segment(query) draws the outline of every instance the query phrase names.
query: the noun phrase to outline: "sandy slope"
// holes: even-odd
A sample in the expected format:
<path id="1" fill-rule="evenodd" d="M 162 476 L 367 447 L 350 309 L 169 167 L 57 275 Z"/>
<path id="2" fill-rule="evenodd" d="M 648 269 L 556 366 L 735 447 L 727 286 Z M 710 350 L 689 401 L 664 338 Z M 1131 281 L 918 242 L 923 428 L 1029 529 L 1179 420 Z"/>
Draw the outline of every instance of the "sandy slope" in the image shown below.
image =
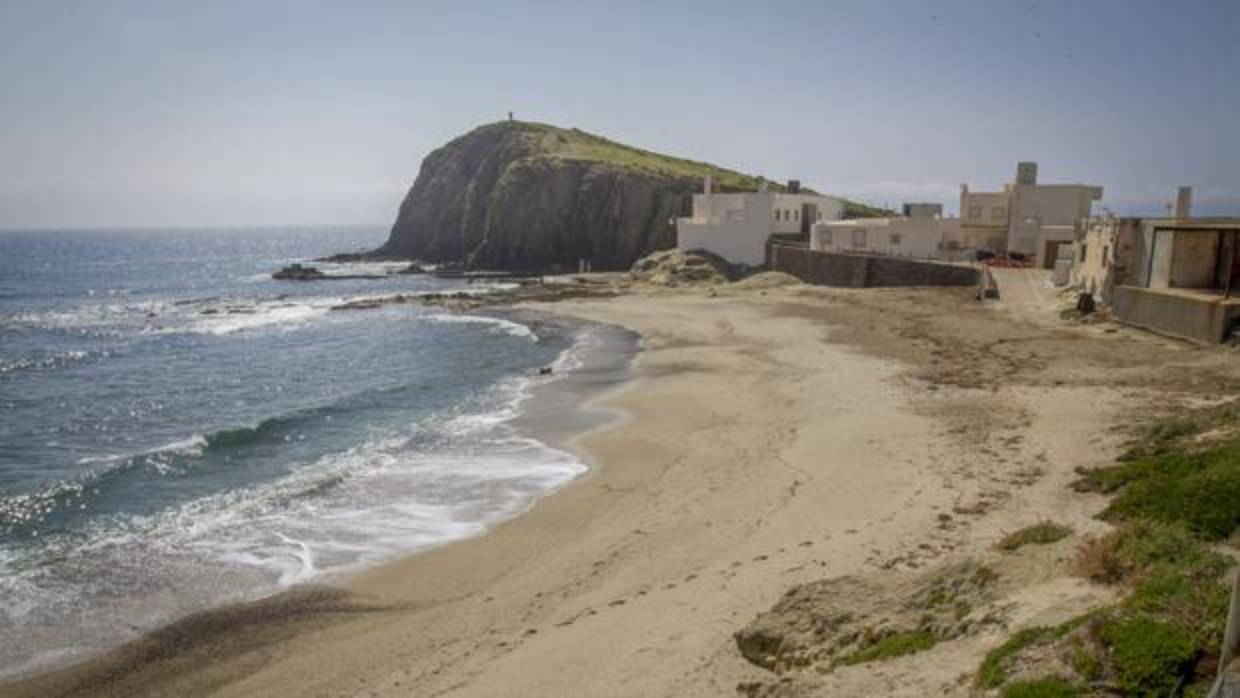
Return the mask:
<path id="1" fill-rule="evenodd" d="M 153 642 L 0 694 L 33 695 L 81 690 L 81 695 L 666 696 L 731 696 L 739 683 L 772 681 L 773 675 L 742 659 L 731 636 L 798 582 L 855 574 L 859 607 L 869 584 L 913 579 L 945 561 L 981 556 L 991 561 L 1004 577 L 1000 624 L 912 657 L 813 677 L 813 692 L 828 695 L 966 694 L 968 675 L 1005 625 L 1054 620 L 1104 599 L 1103 592 L 1065 574 L 1071 543 L 1003 558 L 990 549 L 1002 533 L 1047 517 L 1088 532 L 1102 500 L 1068 490 L 1074 467 L 1108 462 L 1123 437 L 1113 427 L 1152 403 L 1170 407 L 1183 400 L 1237 389 L 1235 355 L 1099 326 L 1066 327 L 973 301 L 968 291 L 835 291 L 802 287 L 783 290 L 643 291 L 616 299 L 563 302 L 550 310 L 631 327 L 644 336 L 637 383 L 604 399 L 631 415 L 623 424 L 581 438 L 577 444 L 596 464 L 594 473 L 488 535 L 384 567 L 352 581 L 345 592 L 291 597 L 191 622 Z"/>

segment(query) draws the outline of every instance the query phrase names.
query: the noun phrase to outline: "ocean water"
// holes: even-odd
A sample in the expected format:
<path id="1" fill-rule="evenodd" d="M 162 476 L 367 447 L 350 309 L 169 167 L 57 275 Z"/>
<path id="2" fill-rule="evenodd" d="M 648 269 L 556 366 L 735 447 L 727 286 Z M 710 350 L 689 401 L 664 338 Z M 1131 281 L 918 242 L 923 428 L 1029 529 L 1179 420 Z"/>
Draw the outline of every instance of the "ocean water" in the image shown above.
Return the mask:
<path id="1" fill-rule="evenodd" d="M 421 276 L 308 283 L 273 281 L 269 273 L 290 262 L 377 245 L 386 236 L 383 228 L 356 228 L 0 233 L 0 639 L 0 677 L 11 677 L 87 655 L 193 611 L 263 594 L 481 532 L 586 470 L 578 459 L 535 438 L 517 419 L 540 384 L 564 379 L 600 340 L 601 328 L 509 314 L 458 315 L 412 303 L 362 310 L 332 310 L 335 305 L 364 297 L 480 288 Z M 373 272 L 384 265 L 322 265 L 329 274 Z M 538 373 L 547 364 L 558 368 L 550 377 Z"/>

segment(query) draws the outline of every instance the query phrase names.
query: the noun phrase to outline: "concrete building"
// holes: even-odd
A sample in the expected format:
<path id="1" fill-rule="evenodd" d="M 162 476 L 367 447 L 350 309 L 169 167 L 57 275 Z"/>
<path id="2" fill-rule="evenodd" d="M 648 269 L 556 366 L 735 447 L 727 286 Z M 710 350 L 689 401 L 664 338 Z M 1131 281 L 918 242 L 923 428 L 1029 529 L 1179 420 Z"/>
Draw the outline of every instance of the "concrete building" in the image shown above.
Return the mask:
<path id="1" fill-rule="evenodd" d="M 1093 201 L 1102 198 L 1103 188 L 1081 184 L 1038 184 L 1036 162 L 1018 163 L 1016 181 L 1004 185 L 1003 191 L 971 191 L 966 183 L 961 185 L 960 212 L 960 243 L 964 248 L 1022 255 L 1041 268 L 1052 268 L 1059 255 L 1059 246 L 1073 244 L 1083 233 L 1082 222 L 1089 218 Z"/>
<path id="2" fill-rule="evenodd" d="M 801 192 L 798 182 L 790 182 L 786 192 L 765 191 L 737 193 L 714 193 L 709 176 L 705 181 L 704 193 L 693 195 L 693 213 L 691 217 L 677 219 L 677 248 L 684 251 L 703 250 L 716 254 L 733 263 L 757 267 L 765 262 L 767 241 L 772 234 L 809 235 L 812 225 L 819 221 L 839 219 L 842 214 L 843 201 L 835 197 Z"/>
<path id="3" fill-rule="evenodd" d="M 1070 285 L 1080 292 L 1090 294 L 1095 302 L 1108 305 L 1112 302 L 1114 288 L 1118 285 L 1133 284 L 1140 261 L 1138 243 L 1142 235 L 1142 218 L 1093 217 L 1086 222 L 1083 237 L 1078 241 L 1070 278 Z"/>
<path id="4" fill-rule="evenodd" d="M 811 228 L 810 249 L 823 252 L 846 252 L 880 254 L 891 256 L 931 259 L 952 258 L 951 245 L 946 243 L 958 239 L 959 219 L 942 217 L 942 204 L 933 203 L 906 203 L 903 208 L 904 216 L 817 222 Z"/>
<path id="5" fill-rule="evenodd" d="M 1240 325 L 1240 218 L 1191 218 L 1191 190 L 1185 187 L 1179 190 L 1173 218 L 1113 218 L 1091 219 L 1078 246 L 1073 281 L 1077 289 L 1110 307 L 1116 319 L 1166 333 L 1208 342 L 1221 342 Z"/>

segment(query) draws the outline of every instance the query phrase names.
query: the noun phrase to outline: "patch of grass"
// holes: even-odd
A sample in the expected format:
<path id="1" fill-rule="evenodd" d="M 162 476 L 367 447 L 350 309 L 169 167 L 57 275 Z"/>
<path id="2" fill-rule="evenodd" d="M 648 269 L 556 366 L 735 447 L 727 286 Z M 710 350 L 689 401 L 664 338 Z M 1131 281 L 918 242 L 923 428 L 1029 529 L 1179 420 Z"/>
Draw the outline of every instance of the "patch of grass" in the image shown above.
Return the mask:
<path id="1" fill-rule="evenodd" d="M 1001 698 L 1074 698 L 1080 695 L 1080 691 L 1075 685 L 1060 677 L 1049 677 L 1034 680 L 1015 682 L 1006 686 L 1000 694 Z"/>
<path id="2" fill-rule="evenodd" d="M 1001 645 L 987 653 L 977 674 L 977 683 L 981 688 L 992 689 L 1001 686 L 1006 680 L 1010 660 L 1021 652 L 1030 647 L 1055 641 L 1068 632 L 1072 626 L 1066 625 L 1052 627 L 1042 626 L 1028 628 L 1017 632 Z"/>
<path id="3" fill-rule="evenodd" d="M 1169 451 L 1108 467 L 1085 471 L 1078 484 L 1080 488 L 1107 493 L 1120 492 L 1103 515 L 1113 520 L 1147 519 L 1171 523 L 1182 523 L 1195 533 L 1209 540 L 1224 540 L 1240 527 L 1240 508 L 1234 505 L 1240 498 L 1240 442 L 1233 442 L 1194 452 Z"/>
<path id="4" fill-rule="evenodd" d="M 1094 645 L 1079 640 L 1073 644 L 1070 655 L 1070 661 L 1073 668 L 1085 681 L 1090 682 L 1098 680 L 1104 673 L 1104 664 Z"/>
<path id="5" fill-rule="evenodd" d="M 846 665 L 850 665 L 890 659 L 911 654 L 929 649 L 935 645 L 937 640 L 933 634 L 919 630 L 891 635 L 846 656 L 840 661 Z"/>
<path id="6" fill-rule="evenodd" d="M 1118 685 L 1127 696 L 1166 696 L 1189 679 L 1198 654 L 1193 636 L 1182 628 L 1147 617 L 1136 617 L 1111 624 L 1103 629 L 1102 636 L 1108 646 Z"/>
<path id="7" fill-rule="evenodd" d="M 1074 567 L 1079 575 L 1100 583 L 1114 583 L 1137 578 L 1162 568 L 1193 571 L 1196 576 L 1221 575 L 1226 566 L 1226 559 L 1208 549 L 1205 544 L 1182 525 L 1143 520 L 1135 520 L 1105 534 L 1086 538 L 1078 549 Z"/>
<path id="8" fill-rule="evenodd" d="M 1072 529 L 1066 526 L 1049 521 L 1043 521 L 1005 535 L 998 544 L 998 548 L 1007 551 L 1014 551 L 1026 545 L 1042 545 L 1054 543 L 1072 534 Z"/>
<path id="9" fill-rule="evenodd" d="M 1211 652 L 1218 647 L 1222 639 L 1230 596 L 1230 591 L 1221 576 L 1227 564 L 1221 556 L 1213 554 L 1187 566 L 1158 565 L 1145 574 L 1132 593 L 1125 601 L 1126 606 L 1136 612 L 1160 618 L 1191 634 L 1196 645 L 1204 652 Z"/>

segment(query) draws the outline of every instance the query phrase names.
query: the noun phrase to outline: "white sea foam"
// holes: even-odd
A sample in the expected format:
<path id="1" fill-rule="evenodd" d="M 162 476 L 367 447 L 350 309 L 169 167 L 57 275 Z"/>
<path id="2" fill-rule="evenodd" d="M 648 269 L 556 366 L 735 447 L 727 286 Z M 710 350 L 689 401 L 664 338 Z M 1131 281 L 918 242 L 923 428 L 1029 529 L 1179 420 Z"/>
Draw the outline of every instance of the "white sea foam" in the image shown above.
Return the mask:
<path id="1" fill-rule="evenodd" d="M 198 313 L 195 320 L 186 327 L 171 326 L 160 331 L 165 332 L 179 332 L 184 331 L 219 336 L 274 327 L 290 329 L 304 325 L 327 314 L 333 307 L 344 301 L 338 297 L 315 297 L 302 300 L 270 300 L 247 304 L 228 304 L 221 308 L 211 308 L 217 312 L 210 314 Z"/>
<path id="2" fill-rule="evenodd" d="M 529 326 L 506 319 L 487 316 L 475 315 L 432 314 L 418 318 L 426 321 L 448 323 L 486 324 L 515 337 L 519 337 L 538 342 L 538 336 Z"/>
<path id="3" fill-rule="evenodd" d="M 385 432 L 344 451 L 325 455 L 273 481 L 209 495 L 159 513 L 129 519 L 122 525 L 103 520 L 84 533 L 87 542 L 66 551 L 76 572 L 63 579 L 44 576 L 35 568 L 19 571 L 0 557 L 0 590 L 13 600 L 0 613 L 0 627 L 21 628 L 53 625 L 70 617 L 83 628 L 116 629 L 119 617 L 135 624 L 135 633 L 189 612 L 229 600 L 253 598 L 285 586 L 358 569 L 397 556 L 481 534 L 499 521 L 519 514 L 543 496 L 573 480 L 588 469 L 578 458 L 519 432 L 512 425 L 536 385 L 560 378 L 583 365 L 583 357 L 600 339 L 587 330 L 555 360 L 553 375 L 514 377 L 495 387 L 482 408 L 464 415 L 444 414 L 403 431 Z M 435 322 L 475 322 L 520 337 L 535 338 L 530 328 L 515 321 L 477 316 L 432 316 Z M 200 453 L 208 442 L 200 434 L 166 443 L 154 452 Z M 65 657 L 22 658 L 18 653 L 0 676 Z M 83 635 L 73 657 L 118 638 Z M 414 437 L 421 429 L 441 436 L 423 448 Z M 91 602 L 99 596 L 132 600 L 99 605 Z M 106 566 L 107 576 L 91 572 Z"/>
<path id="4" fill-rule="evenodd" d="M 0 359 L 0 375 L 23 370 L 39 370 L 67 366 L 96 356 L 103 357 L 109 356 L 109 352 L 101 350 L 97 351 L 72 350 L 36 356 L 20 357 L 12 359 Z"/>

